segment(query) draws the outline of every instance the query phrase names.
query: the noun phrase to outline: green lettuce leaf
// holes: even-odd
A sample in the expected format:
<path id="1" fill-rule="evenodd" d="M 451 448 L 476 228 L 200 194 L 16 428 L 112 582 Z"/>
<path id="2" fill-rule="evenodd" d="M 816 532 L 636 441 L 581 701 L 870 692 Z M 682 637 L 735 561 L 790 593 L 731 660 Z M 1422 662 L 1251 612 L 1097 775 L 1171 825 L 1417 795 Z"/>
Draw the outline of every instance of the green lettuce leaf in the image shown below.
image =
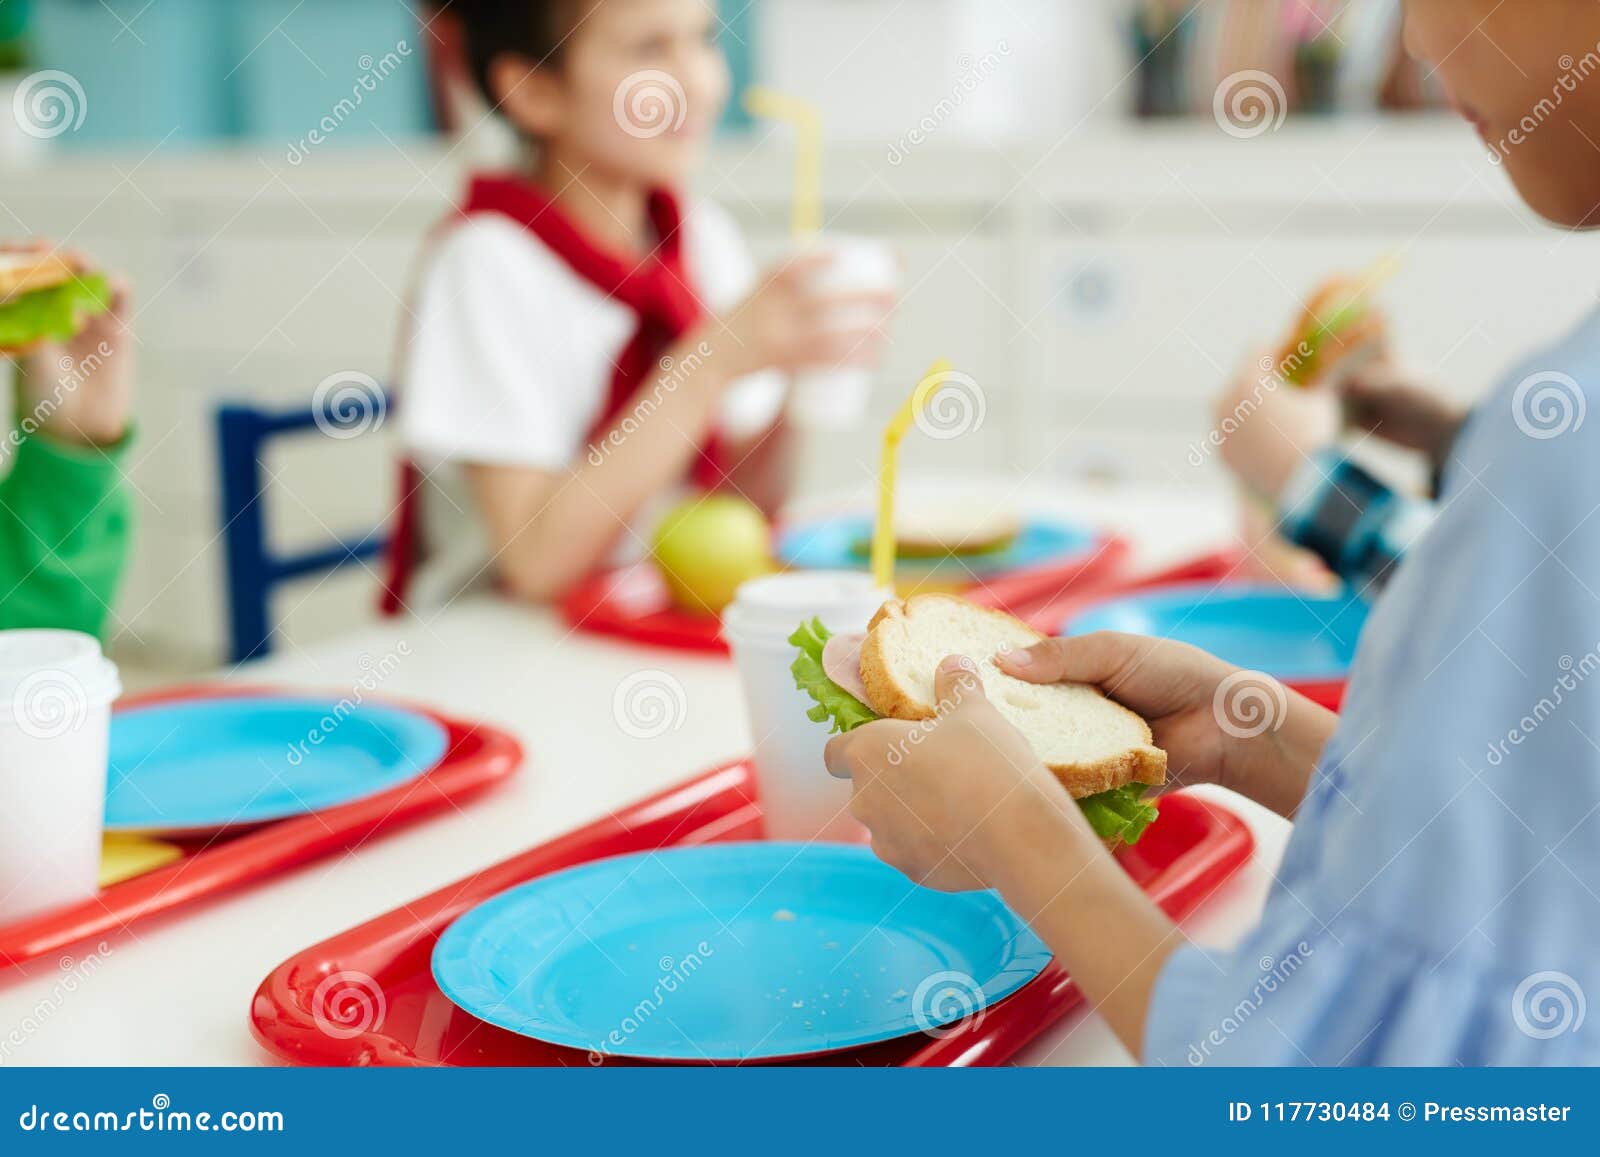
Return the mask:
<path id="1" fill-rule="evenodd" d="M 1336 335 L 1358 324 L 1369 313 L 1369 301 L 1359 294 L 1337 305 L 1303 340 L 1303 348 L 1307 351 L 1300 362 L 1289 370 L 1285 380 L 1292 385 L 1302 385 L 1316 378 L 1326 342 L 1331 335 Z"/>
<path id="2" fill-rule="evenodd" d="M 42 339 L 67 341 L 79 331 L 85 318 L 104 312 L 110 305 L 110 288 L 103 275 L 89 274 L 52 288 L 29 292 L 0 305 L 0 348 L 23 346 Z"/>
<path id="3" fill-rule="evenodd" d="M 1149 789 L 1147 784 L 1131 783 L 1124 786 L 1078 800 L 1079 805 L 1097 835 L 1105 840 L 1119 835 L 1123 842 L 1130 845 L 1136 843 L 1146 829 L 1159 816 L 1156 807 L 1141 798 Z"/>
<path id="4" fill-rule="evenodd" d="M 871 709 L 832 681 L 827 675 L 822 662 L 823 649 L 831 634 L 817 618 L 800 625 L 788 641 L 800 652 L 790 667 L 797 686 L 814 700 L 815 705 L 807 713 L 814 722 L 830 722 L 832 732 L 847 732 L 879 718 Z M 1131 783 L 1122 787 L 1081 799 L 1078 803 L 1096 834 L 1103 840 L 1118 836 L 1128 845 L 1135 844 L 1158 814 L 1155 807 L 1141 798 L 1149 789 L 1146 784 Z"/>
<path id="5" fill-rule="evenodd" d="M 846 732 L 879 718 L 872 710 L 828 678 L 822 663 L 822 651 L 831 633 L 817 618 L 800 625 L 788 641 L 800 651 L 790 668 L 799 688 L 809 694 L 816 704 L 807 714 L 815 722 L 831 722 L 830 732 Z"/>

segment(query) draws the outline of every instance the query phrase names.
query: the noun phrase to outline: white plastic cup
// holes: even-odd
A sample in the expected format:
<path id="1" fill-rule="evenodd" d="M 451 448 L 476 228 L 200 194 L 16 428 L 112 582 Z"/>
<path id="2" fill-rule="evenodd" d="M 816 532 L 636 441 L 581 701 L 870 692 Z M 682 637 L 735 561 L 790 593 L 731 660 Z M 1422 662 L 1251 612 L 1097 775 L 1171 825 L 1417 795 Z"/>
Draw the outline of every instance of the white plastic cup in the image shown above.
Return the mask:
<path id="1" fill-rule="evenodd" d="M 829 257 L 811 280 L 812 291 L 829 294 L 892 293 L 899 289 L 900 269 L 896 253 L 887 243 L 869 238 L 839 236 L 820 238 L 801 249 L 800 254 L 823 253 Z M 868 369 L 854 367 L 804 372 L 796 377 L 790 396 L 787 415 L 795 424 L 812 429 L 854 429 L 866 416 L 874 374 Z M 881 325 L 885 319 L 879 311 L 866 308 L 840 312 L 829 321 L 841 331 Z"/>
<path id="2" fill-rule="evenodd" d="M 791 667 L 799 651 L 787 641 L 801 623 L 816 617 L 833 633 L 860 632 L 892 593 L 875 586 L 867 573 L 841 571 L 800 571 L 762 577 L 743 584 L 723 616 L 723 630 L 738 670 L 755 747 L 753 759 L 768 838 L 783 840 L 861 842 L 866 834 L 849 814 L 850 784 L 828 775 L 822 754 L 830 735 L 828 726 L 807 717 L 815 702 L 796 686 Z"/>
<path id="3" fill-rule="evenodd" d="M 111 705 L 121 690 L 117 669 L 92 636 L 69 631 L 17 630 L 0 632 L 0 925 L 97 895 L 107 786 Z"/>

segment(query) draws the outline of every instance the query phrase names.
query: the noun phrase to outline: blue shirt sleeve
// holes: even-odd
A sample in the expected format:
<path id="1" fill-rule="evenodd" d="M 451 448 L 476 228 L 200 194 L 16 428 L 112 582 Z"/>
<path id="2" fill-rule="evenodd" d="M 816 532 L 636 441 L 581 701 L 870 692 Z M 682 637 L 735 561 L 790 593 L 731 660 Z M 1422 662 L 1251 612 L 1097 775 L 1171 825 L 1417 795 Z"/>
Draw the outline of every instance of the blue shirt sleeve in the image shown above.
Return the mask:
<path id="1" fill-rule="evenodd" d="M 1583 420 L 1600 402 L 1600 370 L 1600 324 L 1591 324 L 1523 370 L 1476 412 L 1456 451 L 1433 526 L 1411 549 L 1377 603 L 1359 647 L 1340 725 L 1319 763 L 1258 927 L 1230 952 L 1176 952 L 1159 978 L 1146 1028 L 1146 1059 L 1153 1063 L 1427 1065 L 1600 1064 L 1600 1017 L 1588 1017 L 1587 999 L 1600 992 L 1600 654 L 1600 422 Z M 1543 408 L 1530 417 L 1528 381 L 1567 390 L 1564 421 L 1545 388 Z"/>

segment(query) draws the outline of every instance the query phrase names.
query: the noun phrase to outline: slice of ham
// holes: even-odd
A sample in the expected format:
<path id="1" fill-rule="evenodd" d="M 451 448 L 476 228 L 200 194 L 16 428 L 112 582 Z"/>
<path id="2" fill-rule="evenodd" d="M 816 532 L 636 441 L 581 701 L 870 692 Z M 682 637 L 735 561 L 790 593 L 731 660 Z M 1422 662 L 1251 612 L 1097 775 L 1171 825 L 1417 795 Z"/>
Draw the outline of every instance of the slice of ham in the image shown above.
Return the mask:
<path id="1" fill-rule="evenodd" d="M 869 705 L 865 685 L 860 674 L 860 662 L 861 650 L 865 634 L 838 634 L 830 637 L 824 645 L 822 660 L 824 670 L 831 681 L 863 703 Z"/>

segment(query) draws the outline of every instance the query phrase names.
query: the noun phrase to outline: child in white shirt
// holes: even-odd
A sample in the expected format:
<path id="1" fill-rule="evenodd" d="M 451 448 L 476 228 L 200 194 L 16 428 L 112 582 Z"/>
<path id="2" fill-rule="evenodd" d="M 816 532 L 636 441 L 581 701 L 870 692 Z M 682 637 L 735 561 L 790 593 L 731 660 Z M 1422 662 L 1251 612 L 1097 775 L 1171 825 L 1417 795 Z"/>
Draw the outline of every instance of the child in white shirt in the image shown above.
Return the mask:
<path id="1" fill-rule="evenodd" d="M 473 572 L 490 573 L 509 594 L 539 602 L 558 595 L 638 535 L 631 528 L 649 499 L 684 483 L 733 488 L 772 512 L 787 486 L 784 373 L 873 361 L 881 343 L 878 322 L 894 304 L 882 294 L 826 295 L 814 292 L 816 258 L 798 258 L 760 276 L 732 219 L 713 204 L 687 200 L 680 191 L 701 160 L 730 88 L 713 6 L 704 0 L 457 0 L 449 9 L 461 23 L 473 71 L 488 98 L 528 142 L 530 161 L 521 172 L 480 176 L 434 246 L 420 289 L 402 378 L 403 422 L 411 461 L 398 528 L 391 603 L 404 602 L 406 579 L 424 544 L 454 557 L 452 586 Z M 420 496 L 446 497 L 454 484 L 459 508 Z"/>

